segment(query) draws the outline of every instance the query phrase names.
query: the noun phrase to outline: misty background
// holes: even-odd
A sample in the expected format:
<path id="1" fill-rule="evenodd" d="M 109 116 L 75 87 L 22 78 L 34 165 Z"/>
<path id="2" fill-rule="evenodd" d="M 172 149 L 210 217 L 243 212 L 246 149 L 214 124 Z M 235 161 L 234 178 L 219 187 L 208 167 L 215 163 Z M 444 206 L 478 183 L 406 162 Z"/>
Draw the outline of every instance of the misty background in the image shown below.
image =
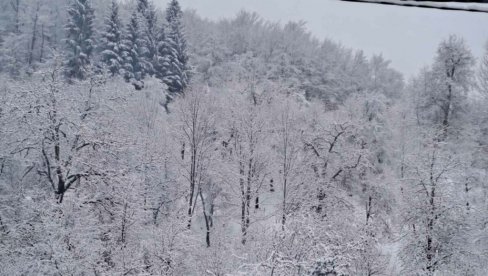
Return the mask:
<path id="1" fill-rule="evenodd" d="M 329 38 L 346 46 L 362 50 L 369 56 L 376 54 L 381 54 L 392 62 L 392 66 L 403 73 L 407 79 L 431 62 L 439 42 L 452 33 L 464 37 L 474 56 L 481 58 L 488 35 L 488 29 L 481 26 L 488 26 L 488 15 L 483 13 L 392 6 L 364 3 L 355 3 L 332 0 L 309 0 L 305 1 L 295 0 L 204 0 L 181 0 L 182 9 L 194 9 L 200 16 L 215 20 L 232 17 L 242 10 L 258 13 L 263 19 L 285 23 L 289 21 L 305 21 L 310 32 L 319 39 Z M 163 8 L 167 6 L 168 0 L 156 0 L 155 4 L 159 7 Z"/>

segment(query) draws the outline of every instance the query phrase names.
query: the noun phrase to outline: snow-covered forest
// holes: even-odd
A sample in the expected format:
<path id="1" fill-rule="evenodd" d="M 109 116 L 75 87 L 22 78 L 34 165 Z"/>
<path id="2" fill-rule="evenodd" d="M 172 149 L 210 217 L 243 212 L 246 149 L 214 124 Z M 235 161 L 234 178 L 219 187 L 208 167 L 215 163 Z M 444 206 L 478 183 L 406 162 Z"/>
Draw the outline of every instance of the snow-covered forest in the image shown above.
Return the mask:
<path id="1" fill-rule="evenodd" d="M 475 58 L 461 35 L 452 35 L 439 42 L 435 57 L 415 77 L 407 79 L 391 67 L 387 57 L 366 54 L 327 39 L 318 41 L 307 29 L 304 22 L 274 23 L 265 20 L 255 13 L 245 12 L 217 21 L 201 18 L 196 11 L 182 10 L 177 0 L 170 0 L 166 9 L 158 9 L 151 0 L 105 1 L 81 0 L 1 0 L 0 5 L 0 275 L 334 275 L 338 276 L 425 275 L 488 275 L 488 50 L 482 59 Z"/>

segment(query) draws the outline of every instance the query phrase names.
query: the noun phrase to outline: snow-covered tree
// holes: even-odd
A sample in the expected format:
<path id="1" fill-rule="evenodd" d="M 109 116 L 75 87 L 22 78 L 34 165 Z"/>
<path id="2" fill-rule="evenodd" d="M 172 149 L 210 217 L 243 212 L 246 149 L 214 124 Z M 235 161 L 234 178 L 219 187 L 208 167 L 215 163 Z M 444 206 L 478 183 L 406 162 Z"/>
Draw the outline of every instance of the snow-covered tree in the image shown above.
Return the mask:
<path id="1" fill-rule="evenodd" d="M 157 54 L 158 40 L 160 30 L 157 28 L 158 24 L 157 12 L 155 7 L 152 1 L 146 0 L 137 0 L 137 11 L 140 15 L 141 23 L 141 27 L 144 31 L 144 38 L 147 42 L 147 50 L 146 57 L 149 62 L 151 62 L 151 66 L 148 70 L 148 74 L 153 75 L 154 73 L 153 65 Z"/>
<path id="2" fill-rule="evenodd" d="M 403 215 L 405 236 L 401 256 L 404 263 L 404 273 L 423 273 L 427 275 L 434 275 L 439 271 L 449 271 L 450 263 L 461 262 L 457 267 L 460 271 L 467 267 L 466 263 L 462 264 L 462 260 L 469 252 L 464 246 L 466 242 L 466 224 L 464 203 L 459 195 L 458 188 L 460 188 L 459 181 L 464 181 L 460 165 L 459 159 L 449 153 L 449 149 L 436 138 L 436 129 L 419 133 L 418 139 L 423 141 L 413 141 L 418 145 L 416 150 L 410 153 L 407 162 L 409 169 L 405 178 L 405 197 L 406 203 Z"/>
<path id="3" fill-rule="evenodd" d="M 259 214 L 255 214 L 252 209 L 259 210 L 260 206 L 260 193 L 268 179 L 271 159 L 267 151 L 267 147 L 269 144 L 269 123 L 266 119 L 265 111 L 268 107 L 268 103 L 264 97 L 259 105 L 251 93 L 244 93 L 232 99 L 228 98 L 229 107 L 226 113 L 227 120 L 225 122 L 223 133 L 224 160 L 227 166 L 222 173 L 225 175 L 227 185 L 231 187 L 232 195 L 239 204 L 238 212 L 240 221 L 241 243 L 245 245 L 249 238 L 252 222 L 258 220 Z"/>
<path id="4" fill-rule="evenodd" d="M 172 82 L 173 77 L 171 74 L 171 70 L 173 70 L 173 62 L 177 57 L 176 52 L 172 46 L 173 45 L 169 39 L 163 31 L 161 31 L 158 40 L 157 53 L 155 57 L 154 67 L 154 72 L 155 76 L 162 81 L 165 85 L 167 85 Z M 168 104 L 173 101 L 176 95 L 176 94 L 171 92 L 166 95 L 164 106 L 167 111 L 169 110 Z"/>
<path id="5" fill-rule="evenodd" d="M 210 100 L 211 96 L 207 94 L 207 97 L 200 97 L 206 93 L 203 87 L 192 91 L 180 100 L 180 104 L 178 114 L 177 128 L 179 131 L 178 139 L 181 144 L 181 164 L 185 172 L 182 176 L 186 187 L 188 182 L 189 189 L 187 193 L 188 203 L 188 228 L 191 228 L 193 219 L 197 206 L 197 202 L 200 201 L 206 228 L 206 244 L 210 247 L 210 226 L 211 214 L 207 214 L 209 209 L 205 187 L 207 183 L 213 181 L 209 172 L 212 162 L 212 158 L 215 153 L 216 117 Z"/>
<path id="6" fill-rule="evenodd" d="M 94 35 L 94 11 L 89 0 L 74 0 L 68 9 L 69 18 L 66 27 L 66 41 L 68 50 L 65 73 L 68 78 L 72 78 L 85 79 L 87 76 L 90 69 L 92 52 L 93 52 L 95 46 Z"/>
<path id="7" fill-rule="evenodd" d="M 488 42 L 485 46 L 485 50 L 484 54 L 481 58 L 478 69 L 477 74 L 477 86 L 478 90 L 484 94 L 485 96 L 488 95 Z"/>
<path id="8" fill-rule="evenodd" d="M 132 81 L 139 82 L 143 80 L 147 73 L 151 63 L 147 59 L 147 42 L 145 39 L 144 33 L 140 26 L 140 19 L 137 13 L 133 12 L 130 21 L 127 25 L 123 40 L 122 41 L 122 47 L 124 63 L 123 67 L 124 71 L 124 76 L 127 81 Z M 142 85 L 137 84 L 138 87 Z"/>
<path id="9" fill-rule="evenodd" d="M 105 26 L 106 30 L 102 35 L 103 39 L 100 46 L 101 48 L 102 62 L 107 66 L 113 76 L 114 75 L 119 74 L 122 68 L 123 64 L 122 45 L 121 46 L 122 38 L 122 28 L 121 21 L 119 17 L 119 7 L 117 1 L 112 1 L 111 6 L 110 13 L 105 22 Z"/>
<path id="10" fill-rule="evenodd" d="M 457 36 L 451 35 L 439 45 L 434 63 L 432 67 L 433 81 L 436 85 L 430 95 L 425 95 L 427 105 L 434 109 L 435 114 L 433 119 L 446 131 L 451 125 L 451 121 L 463 111 L 466 101 L 466 95 L 468 90 L 472 85 L 474 74 L 473 68 L 474 64 L 474 59 L 470 51 L 467 47 L 463 39 Z"/>
<path id="11" fill-rule="evenodd" d="M 189 69 L 187 47 L 182 22 L 182 12 L 177 0 L 172 0 L 169 4 L 166 13 L 166 19 L 168 24 L 167 33 L 163 41 L 159 42 L 165 44 L 165 50 L 159 53 L 159 57 L 163 59 L 163 62 L 170 61 L 168 71 L 158 72 L 162 76 L 162 80 L 168 87 L 170 93 L 174 95 L 183 93 L 185 88 L 188 87 L 190 70 Z"/>

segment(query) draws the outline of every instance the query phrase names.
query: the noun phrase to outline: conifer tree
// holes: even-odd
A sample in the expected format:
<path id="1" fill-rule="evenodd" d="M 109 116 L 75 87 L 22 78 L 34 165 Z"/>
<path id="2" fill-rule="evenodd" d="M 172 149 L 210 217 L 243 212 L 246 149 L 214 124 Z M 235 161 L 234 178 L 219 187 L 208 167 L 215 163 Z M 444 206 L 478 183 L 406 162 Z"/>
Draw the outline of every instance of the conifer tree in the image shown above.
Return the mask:
<path id="1" fill-rule="evenodd" d="M 170 79 L 172 75 L 168 73 L 172 70 L 173 61 L 177 59 L 177 55 L 175 50 L 173 41 L 166 35 L 163 28 L 159 35 L 157 42 L 158 42 L 157 49 L 156 59 L 154 64 L 154 68 L 155 76 L 161 80 L 165 83 L 170 83 Z"/>
<path id="2" fill-rule="evenodd" d="M 90 0 L 74 0 L 68 10 L 68 22 L 65 28 L 67 33 L 67 37 L 66 41 L 68 46 L 68 59 L 66 63 L 66 76 L 69 78 L 73 78 L 84 79 L 87 74 L 88 68 L 90 64 L 90 60 L 94 47 L 94 30 L 93 26 L 94 20 L 94 9 L 92 8 Z"/>
<path id="3" fill-rule="evenodd" d="M 168 87 L 170 93 L 174 95 L 175 94 L 183 93 L 189 82 L 189 75 L 188 56 L 186 46 L 186 41 L 184 35 L 181 21 L 182 17 L 182 12 L 178 2 L 176 0 L 172 0 L 169 5 L 166 12 L 166 19 L 168 23 L 168 32 L 165 38 L 165 44 L 171 49 L 169 57 L 165 52 L 159 52 L 159 54 L 163 59 L 168 61 L 170 65 L 167 71 L 159 73 L 164 75 L 162 80 Z"/>
<path id="4" fill-rule="evenodd" d="M 168 86 L 169 94 L 166 94 L 166 101 L 164 105 L 165 109 L 168 110 L 168 104 L 173 100 L 175 93 L 171 84 L 175 82 L 175 75 L 172 71 L 179 68 L 174 66 L 174 61 L 178 60 L 177 59 L 177 54 L 175 50 L 173 41 L 166 36 L 164 30 L 162 30 L 158 38 L 158 42 L 157 53 L 155 57 L 154 66 L 154 75 L 164 83 Z"/>
<path id="5" fill-rule="evenodd" d="M 138 0 L 137 3 L 137 11 L 142 14 L 144 14 L 145 10 L 149 7 L 149 1 L 147 0 Z"/>
<path id="6" fill-rule="evenodd" d="M 112 1 L 110 14 L 105 21 L 106 29 L 103 35 L 103 39 L 101 47 L 102 53 L 102 62 L 107 65 L 112 75 L 118 74 L 122 68 L 123 61 L 122 57 L 121 40 L 122 40 L 121 33 L 121 22 L 119 16 L 119 7 L 116 1 Z"/>
<path id="7" fill-rule="evenodd" d="M 140 21 L 137 12 L 134 12 L 131 17 L 130 21 L 127 26 L 126 33 L 122 43 L 124 65 L 123 67 L 125 72 L 124 76 L 127 81 L 135 80 L 138 81 L 142 80 L 145 76 L 147 72 L 150 65 L 146 58 L 147 52 L 147 42 L 144 38 L 143 32 L 140 27 Z"/>
<path id="8" fill-rule="evenodd" d="M 137 5 L 137 11 L 140 15 L 142 20 L 140 28 L 145 31 L 143 31 L 145 38 L 147 42 L 147 50 L 146 57 L 149 62 L 151 62 L 151 65 L 156 61 L 155 57 L 157 52 L 157 46 L 158 31 L 156 27 L 157 25 L 157 17 L 156 10 L 154 6 L 151 1 L 145 0 L 138 0 Z M 154 71 L 152 67 L 148 68 L 148 74 L 154 75 Z"/>

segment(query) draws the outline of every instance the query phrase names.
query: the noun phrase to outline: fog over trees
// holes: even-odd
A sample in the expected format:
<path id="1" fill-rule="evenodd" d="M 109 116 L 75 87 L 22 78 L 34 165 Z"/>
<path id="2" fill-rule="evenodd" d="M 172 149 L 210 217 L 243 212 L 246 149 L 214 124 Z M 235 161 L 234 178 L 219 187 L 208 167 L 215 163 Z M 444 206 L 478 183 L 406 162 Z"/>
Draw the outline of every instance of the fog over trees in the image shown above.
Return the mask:
<path id="1" fill-rule="evenodd" d="M 488 275 L 488 48 L 483 58 L 476 59 L 460 35 L 452 35 L 441 41 L 429 65 L 407 80 L 381 55 L 370 56 L 330 40 L 319 40 L 307 31 L 304 22 L 275 23 L 264 20 L 258 14 L 243 11 L 233 17 L 216 21 L 201 18 L 194 10 L 182 11 L 177 0 L 171 0 L 165 10 L 157 9 L 151 0 L 112 1 L 72 0 L 7 0 L 0 2 L 0 275 L 334 275 L 338 276 L 423 275 Z"/>

